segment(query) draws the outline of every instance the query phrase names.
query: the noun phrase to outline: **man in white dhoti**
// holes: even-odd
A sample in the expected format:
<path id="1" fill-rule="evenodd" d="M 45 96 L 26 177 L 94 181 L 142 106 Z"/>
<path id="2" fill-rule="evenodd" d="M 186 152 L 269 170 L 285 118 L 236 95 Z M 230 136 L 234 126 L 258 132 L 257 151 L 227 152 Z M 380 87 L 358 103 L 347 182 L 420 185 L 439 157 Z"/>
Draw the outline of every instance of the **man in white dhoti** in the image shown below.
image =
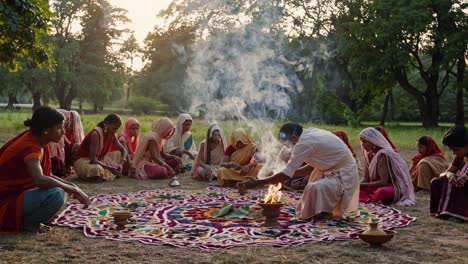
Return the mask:
<path id="1" fill-rule="evenodd" d="M 281 182 L 285 182 L 301 169 L 308 169 L 302 166 L 304 162 L 309 166 L 314 168 L 309 178 L 307 186 L 305 187 L 303 195 L 296 208 L 296 218 L 303 220 L 323 220 L 343 217 L 347 211 L 356 211 L 358 207 L 359 181 L 358 170 L 356 162 L 348 148 L 341 139 L 332 133 L 324 130 L 315 128 L 303 129 L 302 126 L 296 123 L 286 123 L 281 127 L 278 138 L 284 144 L 293 146 L 291 157 L 283 171 L 264 179 L 249 179 L 238 184 L 239 189 L 245 189 L 267 184 L 275 184 Z"/>

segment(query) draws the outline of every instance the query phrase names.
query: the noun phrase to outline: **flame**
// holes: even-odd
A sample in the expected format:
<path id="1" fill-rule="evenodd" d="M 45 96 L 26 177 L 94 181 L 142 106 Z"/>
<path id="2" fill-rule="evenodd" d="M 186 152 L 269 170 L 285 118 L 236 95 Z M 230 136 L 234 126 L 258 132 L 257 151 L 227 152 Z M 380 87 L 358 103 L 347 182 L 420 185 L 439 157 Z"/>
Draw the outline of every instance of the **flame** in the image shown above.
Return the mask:
<path id="1" fill-rule="evenodd" d="M 282 187 L 281 183 L 278 183 L 278 185 L 270 185 L 268 189 L 268 191 L 264 198 L 263 203 L 280 203 L 281 195 L 282 197 L 282 192 L 280 191 L 282 188 Z"/>

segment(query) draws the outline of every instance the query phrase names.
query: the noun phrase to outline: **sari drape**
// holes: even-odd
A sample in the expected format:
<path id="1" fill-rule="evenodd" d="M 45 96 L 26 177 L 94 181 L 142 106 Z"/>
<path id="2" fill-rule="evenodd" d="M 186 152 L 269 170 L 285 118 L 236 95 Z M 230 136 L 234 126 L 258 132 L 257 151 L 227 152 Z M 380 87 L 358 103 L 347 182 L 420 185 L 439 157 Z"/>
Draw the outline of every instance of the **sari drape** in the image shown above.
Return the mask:
<path id="1" fill-rule="evenodd" d="M 111 172 L 98 164 L 91 164 L 89 154 L 90 156 L 91 134 L 96 131 L 99 136 L 99 142 L 97 148 L 96 159 L 112 167 L 116 168 L 120 165 L 107 155 L 113 143 L 114 139 L 117 138 L 115 134 L 105 136 L 102 127 L 97 127 L 90 131 L 86 136 L 74 156 L 74 168 L 77 175 L 81 178 L 100 177 L 107 181 L 112 181 L 116 176 Z"/>
<path id="2" fill-rule="evenodd" d="M 234 131 L 231 136 L 231 147 L 235 148 L 237 142 L 240 141 L 244 144 L 244 147 L 235 150 L 231 155 L 229 161 L 237 163 L 242 166 L 244 166 L 254 161 L 253 156 L 257 149 L 257 147 L 252 140 L 245 131 L 244 129 L 240 128 Z M 218 169 L 218 182 L 223 186 L 230 183 L 237 181 L 242 181 L 247 176 L 252 177 L 256 177 L 262 168 L 264 164 L 256 164 L 255 166 L 251 167 L 245 176 L 242 176 L 240 170 L 235 170 L 231 168 L 225 168 L 225 167 Z"/>
<path id="3" fill-rule="evenodd" d="M 21 229 L 22 223 L 22 204 L 24 192 L 28 190 L 36 187 L 33 182 L 32 178 L 27 169 L 25 162 L 30 159 L 37 159 L 41 160 L 41 164 L 43 175 L 51 176 L 51 168 L 49 150 L 47 146 L 42 148 L 37 140 L 28 129 L 2 146 L 0 150 L 0 233 L 16 233 Z"/>
<path id="4" fill-rule="evenodd" d="M 205 139 L 201 142 L 198 149 L 201 154 L 196 157 L 194 163 L 191 173 L 194 178 L 200 178 L 199 171 L 201 169 L 200 160 L 211 170 L 211 177 L 217 177 L 217 172 L 223 159 L 226 145 L 226 142 L 222 128 L 218 125 L 214 124 L 207 130 L 207 134 Z M 218 144 L 214 149 L 210 150 L 211 146 L 210 145 L 213 134 L 216 131 L 220 132 L 221 140 Z"/>
<path id="5" fill-rule="evenodd" d="M 136 172 L 135 177 L 139 179 L 148 179 L 152 176 L 147 174 L 149 170 L 145 170 L 145 166 L 162 167 L 162 166 L 153 160 L 149 149 L 149 145 L 150 141 L 155 141 L 157 150 L 159 153 L 163 151 L 164 145 L 164 136 L 170 134 L 174 134 L 175 127 L 170 119 L 166 118 L 161 119 L 153 122 L 152 131 L 147 133 L 143 136 L 141 141 L 138 146 L 134 154 L 133 161 L 136 167 Z"/>
<path id="6" fill-rule="evenodd" d="M 367 128 L 360 132 L 360 137 L 377 146 L 381 148 L 374 156 L 369 165 L 369 170 L 370 182 L 378 180 L 378 161 L 381 155 L 385 155 L 388 159 L 391 181 L 395 189 L 395 202 L 399 205 L 405 205 L 407 206 L 415 204 L 415 199 L 414 192 L 408 167 L 406 163 L 379 131 L 373 128 Z M 364 156 L 367 156 L 367 152 L 363 149 Z"/>

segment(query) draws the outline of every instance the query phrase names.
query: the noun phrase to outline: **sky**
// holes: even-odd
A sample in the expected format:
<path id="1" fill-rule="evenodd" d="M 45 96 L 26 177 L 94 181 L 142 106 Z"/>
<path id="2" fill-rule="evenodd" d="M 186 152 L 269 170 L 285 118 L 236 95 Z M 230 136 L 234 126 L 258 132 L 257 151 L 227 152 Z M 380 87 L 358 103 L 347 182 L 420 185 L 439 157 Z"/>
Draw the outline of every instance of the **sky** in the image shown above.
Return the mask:
<path id="1" fill-rule="evenodd" d="M 140 45 L 142 45 L 145 37 L 154 27 L 158 21 L 157 15 L 159 11 L 167 7 L 172 0 L 112 0 L 108 1 L 114 6 L 126 9 L 128 12 L 127 16 L 133 21 L 125 26 L 134 32 L 135 36 Z M 133 68 L 137 70 L 141 69 L 143 65 L 140 58 L 137 58 L 134 62 Z"/>

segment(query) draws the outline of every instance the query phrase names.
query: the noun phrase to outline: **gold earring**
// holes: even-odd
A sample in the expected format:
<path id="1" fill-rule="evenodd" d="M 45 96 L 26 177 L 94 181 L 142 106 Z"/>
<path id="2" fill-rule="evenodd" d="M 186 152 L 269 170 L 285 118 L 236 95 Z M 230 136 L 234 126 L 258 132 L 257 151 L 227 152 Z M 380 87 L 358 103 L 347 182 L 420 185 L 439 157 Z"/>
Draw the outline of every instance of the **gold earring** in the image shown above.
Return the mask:
<path id="1" fill-rule="evenodd" d="M 46 135 L 49 133 L 46 131 L 45 130 L 43 134 Z"/>
<path id="2" fill-rule="evenodd" d="M 107 124 L 104 128 L 104 133 L 107 133 Z"/>

